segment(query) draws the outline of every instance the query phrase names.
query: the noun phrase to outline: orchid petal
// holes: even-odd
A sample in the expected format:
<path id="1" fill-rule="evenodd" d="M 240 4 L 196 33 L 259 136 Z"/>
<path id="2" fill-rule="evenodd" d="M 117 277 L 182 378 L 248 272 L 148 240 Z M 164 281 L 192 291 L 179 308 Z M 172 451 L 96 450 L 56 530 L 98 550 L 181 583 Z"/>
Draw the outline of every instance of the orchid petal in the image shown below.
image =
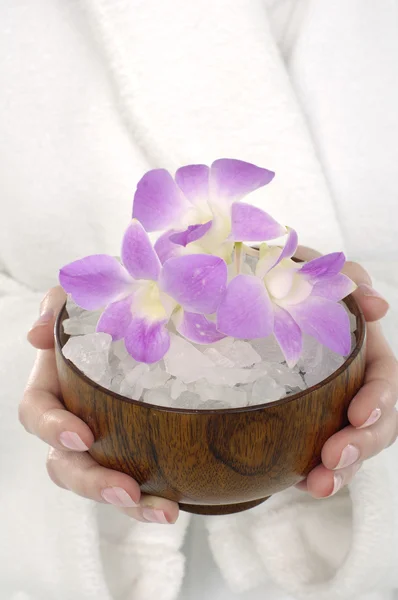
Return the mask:
<path id="1" fill-rule="evenodd" d="M 285 310 L 277 306 L 274 306 L 274 334 L 283 353 L 289 367 L 292 368 L 297 362 L 300 357 L 302 349 L 302 334 L 300 328 L 289 313 Z"/>
<path id="2" fill-rule="evenodd" d="M 243 197 L 259 188 L 268 184 L 273 178 L 275 174 L 271 171 L 258 167 L 253 164 L 238 160 L 232 159 L 218 159 L 211 165 L 210 178 L 210 191 L 212 199 L 219 199 L 230 203 L 241 200 Z"/>
<path id="3" fill-rule="evenodd" d="M 217 310 L 217 329 L 227 335 L 242 339 L 253 339 L 266 337 L 272 333 L 274 324 L 273 307 L 263 282 L 255 276 L 240 274 L 231 281 Z"/>
<path id="4" fill-rule="evenodd" d="M 350 322 L 347 312 L 344 307 L 339 304 L 324 298 L 310 296 L 302 303 L 292 306 L 285 307 L 299 326 L 303 333 L 308 334 L 333 351 L 344 356 L 348 355 L 351 349 L 351 343 Z"/>
<path id="5" fill-rule="evenodd" d="M 286 234 L 286 229 L 265 212 L 257 207 L 244 203 L 239 202 L 232 205 L 231 214 L 232 222 L 231 235 L 231 239 L 238 242 L 242 241 L 259 241 L 275 239 Z"/>
<path id="6" fill-rule="evenodd" d="M 340 252 L 328 254 L 312 260 L 303 265 L 300 271 L 302 275 L 306 275 L 312 282 L 316 282 L 318 279 L 329 278 L 339 273 L 343 267 L 346 259 L 344 253 Z"/>
<path id="7" fill-rule="evenodd" d="M 183 247 L 180 245 L 172 242 L 170 238 L 174 234 L 179 233 L 175 230 L 169 230 L 159 237 L 155 243 L 154 248 L 162 264 L 170 258 L 181 255 L 183 252 Z"/>
<path id="8" fill-rule="evenodd" d="M 282 299 L 289 294 L 292 288 L 296 272 L 295 269 L 281 267 L 272 269 L 267 274 L 264 279 L 265 284 L 269 293 L 276 299 Z"/>
<path id="9" fill-rule="evenodd" d="M 312 291 L 312 295 L 326 298 L 333 301 L 338 302 L 353 292 L 357 286 L 351 279 L 342 273 L 339 273 L 331 278 L 327 278 L 317 281 L 313 287 Z"/>
<path id="10" fill-rule="evenodd" d="M 144 317 L 133 317 L 125 336 L 125 346 L 130 355 L 137 361 L 150 364 L 161 360 L 168 350 L 170 346 L 170 336 L 166 328 L 167 320 L 153 321 Z"/>
<path id="11" fill-rule="evenodd" d="M 124 236 L 122 244 L 121 258 L 124 265 L 134 279 L 142 279 L 157 280 L 160 272 L 161 266 L 159 258 L 154 249 L 147 233 L 139 221 L 133 219 Z"/>
<path id="12" fill-rule="evenodd" d="M 288 234 L 285 245 L 281 250 L 279 247 L 272 246 L 265 252 L 263 257 L 261 257 L 256 266 L 256 276 L 263 278 L 266 274 L 266 273 L 279 264 L 283 260 L 287 258 L 291 258 L 296 252 L 298 244 L 298 239 L 297 232 L 288 226 Z"/>
<path id="13" fill-rule="evenodd" d="M 204 224 L 190 225 L 185 231 L 181 232 L 174 233 L 170 236 L 170 240 L 173 244 L 177 244 L 185 247 L 189 244 L 203 237 L 212 226 L 212 220 Z"/>
<path id="14" fill-rule="evenodd" d="M 113 341 L 119 340 L 125 337 L 127 330 L 131 323 L 133 317 L 131 309 L 133 297 L 132 294 L 122 300 L 109 304 L 101 316 L 96 327 L 96 331 L 111 334 Z"/>
<path id="15" fill-rule="evenodd" d="M 109 304 L 122 298 L 128 294 L 131 289 L 133 281 L 127 271 L 116 258 L 103 254 L 89 256 L 73 262 L 65 266 L 60 270 L 59 277 L 60 284 L 67 293 L 71 295 L 75 303 L 86 310 L 97 310 Z"/>
<path id="16" fill-rule="evenodd" d="M 204 315 L 183 311 L 181 308 L 175 320 L 175 322 L 177 331 L 184 337 L 193 342 L 199 344 L 210 344 L 225 338 L 226 336 L 218 331 L 214 322 L 209 321 Z"/>
<path id="17" fill-rule="evenodd" d="M 162 290 L 173 298 L 184 308 L 190 312 L 209 314 L 213 313 L 217 308 L 221 298 L 225 291 L 227 278 L 227 265 L 221 258 L 204 254 L 194 254 L 169 259 L 164 265 L 160 278 L 160 286 Z"/>
<path id="18" fill-rule="evenodd" d="M 210 170 L 208 166 L 200 164 L 196 165 L 187 165 L 178 169 L 175 175 L 175 181 L 189 201 L 200 209 L 204 209 L 208 208 L 209 187 L 209 174 Z"/>
<path id="19" fill-rule="evenodd" d="M 189 207 L 189 203 L 166 169 L 155 169 L 146 173 L 138 183 L 134 198 L 133 211 L 133 217 L 139 220 L 148 232 L 157 231 L 170 228 L 181 218 Z"/>

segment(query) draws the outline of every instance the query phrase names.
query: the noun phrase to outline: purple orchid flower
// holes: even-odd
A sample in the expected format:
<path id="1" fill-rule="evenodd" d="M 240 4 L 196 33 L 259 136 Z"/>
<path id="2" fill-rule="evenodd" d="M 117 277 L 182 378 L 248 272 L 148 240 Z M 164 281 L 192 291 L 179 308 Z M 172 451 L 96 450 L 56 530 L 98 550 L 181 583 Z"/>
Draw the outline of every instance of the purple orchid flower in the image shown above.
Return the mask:
<path id="1" fill-rule="evenodd" d="M 265 241 L 275 239 L 286 234 L 286 229 L 265 212 L 253 206 L 241 202 L 242 198 L 251 192 L 270 183 L 274 176 L 273 172 L 243 161 L 232 159 L 218 159 L 209 167 L 205 165 L 186 165 L 177 170 L 174 180 L 167 170 L 161 169 L 151 170 L 145 174 L 138 184 L 134 199 L 133 217 L 138 219 L 148 232 L 168 230 L 154 246 L 163 264 L 169 257 L 183 254 L 186 247 L 190 245 L 189 252 L 204 252 L 226 257 L 231 254 L 234 242 L 256 241 Z"/>
<path id="2" fill-rule="evenodd" d="M 320 257 L 302 265 L 291 260 L 297 248 L 298 242 L 296 232 L 290 228 L 285 248 L 262 248 L 255 275 L 241 274 L 232 279 L 220 304 L 217 313 L 217 329 L 227 335 L 243 339 L 262 338 L 274 334 L 290 367 L 296 365 L 302 350 L 302 333 L 308 334 L 333 351 L 342 355 L 347 355 L 351 348 L 350 322 L 346 310 L 338 302 L 354 290 L 356 286 L 350 279 L 340 272 L 345 262 L 344 253 L 334 253 Z"/>
<path id="3" fill-rule="evenodd" d="M 153 363 L 161 359 L 170 347 L 170 338 L 167 327 L 172 314 L 178 331 L 195 343 L 207 344 L 226 337 L 217 331 L 215 324 L 204 316 L 215 312 L 226 288 L 227 270 L 225 262 L 219 257 L 203 254 L 194 254 L 171 258 L 162 266 L 145 230 L 137 220 L 133 219 L 123 238 L 121 256 L 122 264 L 115 258 L 104 254 L 89 256 L 71 263 L 61 269 L 59 279 L 64 289 L 81 308 L 95 310 L 105 307 L 97 326 L 97 331 L 109 333 L 115 341 L 124 338 L 127 351 L 139 362 Z"/>

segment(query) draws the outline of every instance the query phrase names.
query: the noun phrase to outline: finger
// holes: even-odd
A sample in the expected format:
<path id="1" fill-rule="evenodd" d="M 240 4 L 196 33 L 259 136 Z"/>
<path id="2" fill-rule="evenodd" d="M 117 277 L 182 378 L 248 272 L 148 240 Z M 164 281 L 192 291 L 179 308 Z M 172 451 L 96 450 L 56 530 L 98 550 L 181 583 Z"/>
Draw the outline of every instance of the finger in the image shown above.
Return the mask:
<path id="1" fill-rule="evenodd" d="M 27 335 L 28 341 L 36 348 L 44 350 L 54 347 L 53 331 L 56 318 L 66 299 L 66 295 L 63 289 L 59 285 L 49 290 L 42 302 L 40 308 L 40 315 L 38 319 L 33 325 Z"/>
<path id="2" fill-rule="evenodd" d="M 346 485 L 350 483 L 361 466 L 361 462 L 352 466 L 342 469 L 337 472 L 329 470 L 322 464 L 317 466 L 311 471 L 306 480 L 306 491 L 313 497 L 317 499 L 326 498 L 334 495 Z"/>
<path id="3" fill-rule="evenodd" d="M 67 489 L 79 495 L 99 502 L 111 504 L 129 516 L 142 522 L 173 523 L 177 520 L 179 512 L 178 504 L 166 499 L 145 495 L 141 496 L 140 488 L 137 482 L 126 474 L 103 467 L 97 464 L 89 454 L 68 453 L 64 451 L 50 449 L 47 461 L 47 468 L 50 478 L 59 486 Z"/>
<path id="4" fill-rule="evenodd" d="M 356 300 L 364 313 L 365 319 L 368 322 L 376 321 L 385 316 L 389 308 L 389 304 L 380 293 L 375 290 L 372 286 L 372 281 L 370 276 L 368 273 L 362 266 L 355 262 L 347 261 L 341 271 L 356 283 L 358 287 L 353 293 Z"/>
<path id="5" fill-rule="evenodd" d="M 398 364 L 390 347 L 384 337 L 379 323 L 372 323 L 368 325 L 367 342 L 367 348 L 366 373 L 364 385 L 352 401 L 348 410 L 348 417 L 351 424 L 355 427 L 365 427 L 370 426 L 376 422 L 386 410 L 390 410 L 396 403 L 398 395 Z"/>
<path id="6" fill-rule="evenodd" d="M 60 390 L 55 361 L 55 354 L 53 350 L 39 351 L 22 400 L 19 407 L 19 419 L 26 430 L 55 448 L 79 451 L 86 451 L 92 444 L 94 440 L 93 434 L 87 425 L 72 413 L 68 412 L 58 398 Z"/>
<path id="7" fill-rule="evenodd" d="M 341 469 L 362 461 L 375 455 L 396 441 L 397 436 L 398 422 L 397 411 L 393 408 L 384 413 L 376 423 L 369 427 L 363 429 L 359 429 L 349 426 L 340 431 L 330 438 L 325 444 L 322 450 L 322 462 L 325 467 L 332 470 Z"/>

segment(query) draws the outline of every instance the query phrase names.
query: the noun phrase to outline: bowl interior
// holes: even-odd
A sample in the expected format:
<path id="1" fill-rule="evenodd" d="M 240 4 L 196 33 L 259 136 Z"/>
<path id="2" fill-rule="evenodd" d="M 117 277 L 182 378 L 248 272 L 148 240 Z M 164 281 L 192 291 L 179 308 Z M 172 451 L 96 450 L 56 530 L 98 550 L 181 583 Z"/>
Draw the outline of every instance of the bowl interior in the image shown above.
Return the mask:
<path id="1" fill-rule="evenodd" d="M 155 409 L 164 412 L 171 412 L 185 414 L 226 414 L 250 412 L 289 403 L 294 402 L 316 390 L 320 389 L 336 378 L 350 366 L 360 351 L 364 343 L 366 328 L 364 316 L 360 308 L 351 294 L 344 301 L 349 310 L 357 317 L 357 328 L 355 332 L 356 343 L 354 348 L 341 367 L 321 382 L 311 387 L 281 399 L 247 407 L 232 408 L 226 409 L 188 409 L 160 406 L 152 404 L 147 405 L 139 400 L 135 400 L 121 395 L 99 385 L 90 379 L 82 372 L 70 361 L 65 358 L 62 352 L 63 347 L 70 336 L 63 331 L 62 323 L 68 316 L 65 303 L 57 318 L 55 326 L 55 338 L 57 347 L 62 358 L 71 370 L 79 377 L 94 388 L 100 390 L 110 396 L 120 401 Z"/>

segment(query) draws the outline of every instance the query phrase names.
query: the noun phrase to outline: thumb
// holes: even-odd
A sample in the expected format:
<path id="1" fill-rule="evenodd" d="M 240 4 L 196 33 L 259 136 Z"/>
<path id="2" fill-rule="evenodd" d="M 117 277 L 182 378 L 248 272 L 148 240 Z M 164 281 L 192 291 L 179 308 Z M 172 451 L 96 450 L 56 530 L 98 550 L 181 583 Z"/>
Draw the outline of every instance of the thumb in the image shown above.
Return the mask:
<path id="1" fill-rule="evenodd" d="M 62 307 L 66 299 L 66 295 L 62 287 L 58 286 L 50 289 L 42 301 L 40 307 L 40 315 L 36 322 L 34 323 L 27 336 L 28 341 L 36 348 L 44 350 L 49 349 L 54 347 L 54 336 L 53 332 L 56 318 Z"/>

